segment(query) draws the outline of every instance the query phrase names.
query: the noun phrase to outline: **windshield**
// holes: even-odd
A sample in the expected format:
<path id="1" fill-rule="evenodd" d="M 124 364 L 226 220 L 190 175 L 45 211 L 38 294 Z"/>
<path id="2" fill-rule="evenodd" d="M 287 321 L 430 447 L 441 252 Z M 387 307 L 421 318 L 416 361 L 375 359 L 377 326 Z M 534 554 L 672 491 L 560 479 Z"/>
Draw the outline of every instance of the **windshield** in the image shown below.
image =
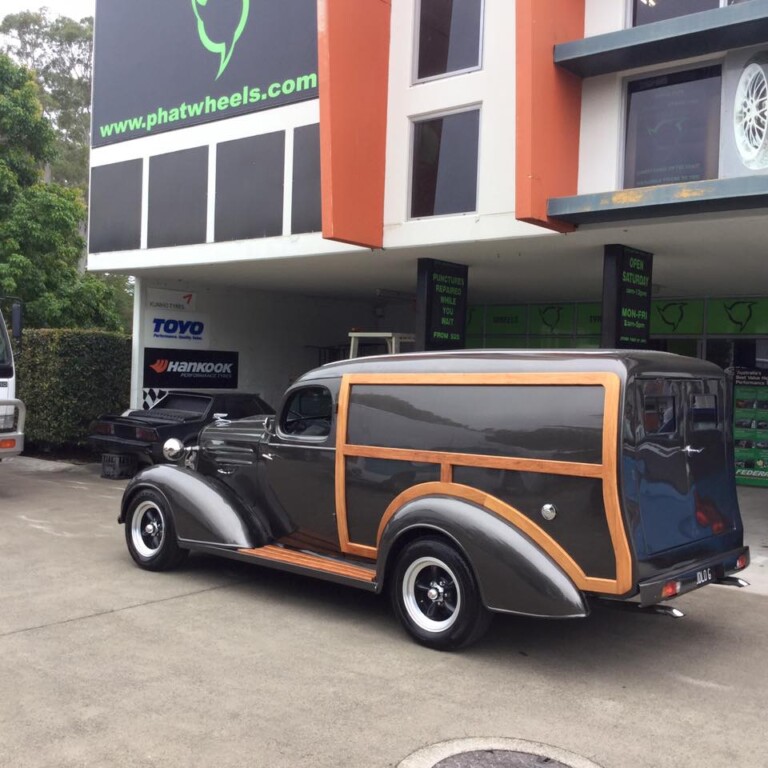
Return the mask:
<path id="1" fill-rule="evenodd" d="M 3 318 L 0 312 L 0 366 L 5 365 L 11 365 L 11 350 L 10 343 Z"/>

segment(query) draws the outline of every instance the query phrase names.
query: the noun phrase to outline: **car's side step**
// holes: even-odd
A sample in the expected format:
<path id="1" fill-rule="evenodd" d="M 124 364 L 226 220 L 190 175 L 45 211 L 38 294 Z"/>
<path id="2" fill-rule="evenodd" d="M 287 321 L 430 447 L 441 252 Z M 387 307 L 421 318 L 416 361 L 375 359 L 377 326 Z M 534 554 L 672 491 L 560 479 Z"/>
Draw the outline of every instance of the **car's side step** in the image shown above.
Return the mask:
<path id="1" fill-rule="evenodd" d="M 314 576 L 325 574 L 330 577 L 336 577 L 341 580 L 355 582 L 360 586 L 370 589 L 375 588 L 376 569 L 343 562 L 309 553 L 272 545 L 267 545 L 259 548 L 237 550 L 238 554 L 246 556 L 250 559 L 266 561 L 270 564 L 274 564 L 278 567 L 283 566 L 290 570 L 303 571 L 311 571 Z"/>

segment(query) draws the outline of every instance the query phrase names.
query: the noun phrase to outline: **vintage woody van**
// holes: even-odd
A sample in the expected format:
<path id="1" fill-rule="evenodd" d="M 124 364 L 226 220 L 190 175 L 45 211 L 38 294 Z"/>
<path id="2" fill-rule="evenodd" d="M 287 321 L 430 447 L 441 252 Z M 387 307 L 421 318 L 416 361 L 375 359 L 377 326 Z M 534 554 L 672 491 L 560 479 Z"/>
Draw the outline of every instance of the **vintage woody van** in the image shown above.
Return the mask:
<path id="1" fill-rule="evenodd" d="M 664 353 L 633 351 L 464 351 L 382 356 L 334 363 L 306 373 L 287 390 L 276 416 L 229 421 L 224 418 L 204 429 L 193 452 L 172 441 L 166 450 L 179 464 L 154 466 L 137 475 L 126 488 L 120 518 L 132 558 L 144 569 L 159 570 L 175 567 L 193 550 L 314 576 L 390 596 L 396 615 L 415 640 L 438 649 L 462 648 L 480 637 L 494 612 L 551 618 L 585 617 L 596 597 L 631 607 L 681 613 L 658 603 L 711 583 L 747 585 L 731 575 L 749 565 L 735 489 L 726 379 L 721 369 L 706 362 Z"/>

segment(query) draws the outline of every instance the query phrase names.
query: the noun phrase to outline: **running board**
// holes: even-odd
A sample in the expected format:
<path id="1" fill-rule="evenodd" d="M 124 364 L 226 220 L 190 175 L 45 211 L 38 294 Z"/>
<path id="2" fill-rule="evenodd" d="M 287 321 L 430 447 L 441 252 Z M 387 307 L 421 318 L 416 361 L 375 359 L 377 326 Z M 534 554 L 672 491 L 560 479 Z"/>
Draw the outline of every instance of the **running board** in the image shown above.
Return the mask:
<path id="1" fill-rule="evenodd" d="M 237 550 L 238 554 L 254 559 L 277 565 L 288 566 L 292 570 L 309 573 L 316 576 L 325 575 L 342 579 L 348 581 L 357 582 L 359 586 L 366 586 L 370 588 L 375 588 L 376 573 L 375 569 L 343 562 L 309 553 L 272 545 L 268 545 L 258 548 Z"/>

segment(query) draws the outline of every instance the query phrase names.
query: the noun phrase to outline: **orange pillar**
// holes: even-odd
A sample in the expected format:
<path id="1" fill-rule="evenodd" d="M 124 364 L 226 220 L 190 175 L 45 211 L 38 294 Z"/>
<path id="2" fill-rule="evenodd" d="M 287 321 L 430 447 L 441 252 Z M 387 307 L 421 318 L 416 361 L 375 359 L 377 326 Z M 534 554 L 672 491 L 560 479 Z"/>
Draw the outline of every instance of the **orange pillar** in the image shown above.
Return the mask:
<path id="1" fill-rule="evenodd" d="M 318 36 L 322 209 L 323 237 L 373 248 L 383 247 L 383 226 L 391 0 L 318 0 Z"/>
<path id="2" fill-rule="evenodd" d="M 582 87 L 580 78 L 556 66 L 554 62 L 554 46 L 560 43 L 584 38 L 585 0 L 516 0 L 516 218 L 561 232 L 573 231 L 572 225 L 549 218 L 547 214 L 547 201 L 551 198 L 577 194 L 579 143 Z"/>

